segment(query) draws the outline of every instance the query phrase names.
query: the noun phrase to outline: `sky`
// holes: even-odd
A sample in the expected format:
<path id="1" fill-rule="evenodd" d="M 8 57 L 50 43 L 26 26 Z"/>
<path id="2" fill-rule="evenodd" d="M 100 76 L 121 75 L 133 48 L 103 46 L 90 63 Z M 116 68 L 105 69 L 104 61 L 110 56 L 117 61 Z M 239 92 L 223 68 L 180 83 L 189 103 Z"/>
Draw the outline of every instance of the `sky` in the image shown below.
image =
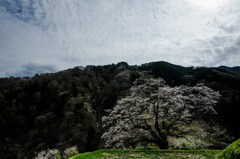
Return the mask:
<path id="1" fill-rule="evenodd" d="M 32 76 L 38 73 L 56 72 L 77 66 L 115 64 L 119 62 L 124 61 L 131 65 L 139 65 L 150 62 L 157 61 L 165 61 L 175 64 L 185 66 L 197 66 L 216 67 L 221 65 L 230 66 L 240 66 L 240 0 L 120 0 L 0 0 L 0 77 L 21 76 Z"/>

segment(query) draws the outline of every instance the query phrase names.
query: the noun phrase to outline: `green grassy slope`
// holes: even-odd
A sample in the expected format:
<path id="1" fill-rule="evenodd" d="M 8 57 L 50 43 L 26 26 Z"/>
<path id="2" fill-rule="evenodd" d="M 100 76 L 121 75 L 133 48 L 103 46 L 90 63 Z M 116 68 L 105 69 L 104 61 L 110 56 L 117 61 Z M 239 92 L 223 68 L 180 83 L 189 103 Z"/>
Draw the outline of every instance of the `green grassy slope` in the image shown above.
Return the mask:
<path id="1" fill-rule="evenodd" d="M 71 159 L 82 159 L 86 158 L 90 159 L 105 158 L 154 158 L 173 159 L 180 159 L 185 158 L 198 159 L 203 158 L 212 159 L 217 157 L 221 152 L 220 150 L 170 150 L 150 149 L 146 149 L 126 150 L 120 150 L 108 149 L 106 150 L 100 150 L 92 152 L 83 153 L 70 158 Z"/>
<path id="2" fill-rule="evenodd" d="M 239 159 L 240 157 L 240 139 L 238 139 L 238 140 L 234 142 L 230 145 L 219 155 L 219 159 Z"/>

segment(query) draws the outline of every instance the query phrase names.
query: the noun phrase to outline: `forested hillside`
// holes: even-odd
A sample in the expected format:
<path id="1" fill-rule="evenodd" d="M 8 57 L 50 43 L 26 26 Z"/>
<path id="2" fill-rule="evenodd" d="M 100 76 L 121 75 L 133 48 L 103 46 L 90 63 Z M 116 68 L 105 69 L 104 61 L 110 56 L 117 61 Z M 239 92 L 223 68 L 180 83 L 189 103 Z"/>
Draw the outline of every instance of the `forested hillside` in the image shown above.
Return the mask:
<path id="1" fill-rule="evenodd" d="M 124 62 L 119 62 L 121 63 L 102 66 L 97 66 L 77 67 L 56 73 L 42 74 L 37 74 L 33 77 L 18 77 L 0 78 L 0 158 L 22 158 L 32 158 L 42 150 L 57 148 L 59 151 L 63 151 L 67 148 L 76 145 L 79 152 L 93 151 L 102 148 L 102 142 L 100 138 L 103 133 L 101 119 L 104 116 L 109 114 L 103 110 L 113 108 L 117 101 L 128 94 L 134 80 L 141 76 L 150 76 L 163 78 L 170 87 L 184 85 L 193 86 L 198 83 L 202 83 L 218 92 L 222 95 L 218 104 L 215 108 L 218 113 L 216 116 L 212 116 L 211 120 L 227 128 L 229 134 L 236 139 L 240 137 L 240 130 L 238 113 L 240 112 L 240 78 L 239 73 L 225 68 L 185 67 L 179 66 L 164 62 L 155 62 L 144 64 L 140 66 L 130 66 Z M 222 147 L 217 141 L 213 148 Z"/>
<path id="2" fill-rule="evenodd" d="M 175 65 L 165 62 L 154 62 L 152 63 L 144 64 L 139 67 L 141 71 L 143 70 L 148 71 L 152 70 L 152 75 L 156 77 L 161 77 L 166 80 L 167 83 L 171 86 L 188 85 L 192 86 L 198 83 L 204 83 L 204 85 L 209 87 L 216 91 L 217 91 L 221 94 L 221 98 L 216 109 L 218 113 L 216 120 L 220 122 L 226 126 L 231 134 L 236 138 L 240 138 L 240 128 L 238 115 L 240 111 L 240 76 L 238 67 L 228 68 L 229 69 L 218 67 L 220 68 L 216 68 L 198 67 L 197 68 L 191 67 L 184 67 Z"/>

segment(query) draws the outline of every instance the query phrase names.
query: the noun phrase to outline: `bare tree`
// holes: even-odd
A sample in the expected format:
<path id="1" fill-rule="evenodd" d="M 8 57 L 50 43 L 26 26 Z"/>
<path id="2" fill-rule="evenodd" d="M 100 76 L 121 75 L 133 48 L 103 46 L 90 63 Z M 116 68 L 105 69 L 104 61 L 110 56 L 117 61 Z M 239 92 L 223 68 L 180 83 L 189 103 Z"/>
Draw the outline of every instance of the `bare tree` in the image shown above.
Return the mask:
<path id="1" fill-rule="evenodd" d="M 134 85 L 131 89 L 131 95 L 119 100 L 114 108 L 106 111 L 110 114 L 102 118 L 103 127 L 106 131 L 101 138 L 105 141 L 104 148 L 121 148 L 128 147 L 129 145 L 144 141 L 156 144 L 160 149 L 168 149 L 168 143 L 167 136 L 180 136 L 182 132 L 178 130 L 178 126 L 182 124 L 190 124 L 195 118 L 206 115 L 217 114 L 213 107 L 215 106 L 220 95 L 209 88 L 200 84 L 194 87 L 182 86 L 172 88 L 166 85 L 164 80 L 160 78 L 158 79 L 153 79 L 139 78 L 134 83 Z"/>

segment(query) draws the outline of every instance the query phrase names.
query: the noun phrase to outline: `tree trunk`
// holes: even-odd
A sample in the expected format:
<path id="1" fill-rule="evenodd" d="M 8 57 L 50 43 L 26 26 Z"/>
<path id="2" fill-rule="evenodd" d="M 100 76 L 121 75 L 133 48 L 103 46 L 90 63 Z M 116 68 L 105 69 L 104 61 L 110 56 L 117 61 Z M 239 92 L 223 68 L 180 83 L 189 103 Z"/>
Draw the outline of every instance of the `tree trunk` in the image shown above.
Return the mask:
<path id="1" fill-rule="evenodd" d="M 162 137 L 162 139 L 159 138 L 159 140 L 158 138 L 156 143 L 160 149 L 168 149 L 169 147 L 168 142 L 166 137 Z"/>
<path id="2" fill-rule="evenodd" d="M 167 149 L 169 148 L 167 139 L 167 135 L 161 131 L 161 128 L 160 130 L 158 120 L 159 116 L 158 118 L 159 107 L 157 106 L 154 111 L 155 111 L 155 128 L 159 136 L 158 138 L 157 136 L 157 144 L 160 149 Z"/>

